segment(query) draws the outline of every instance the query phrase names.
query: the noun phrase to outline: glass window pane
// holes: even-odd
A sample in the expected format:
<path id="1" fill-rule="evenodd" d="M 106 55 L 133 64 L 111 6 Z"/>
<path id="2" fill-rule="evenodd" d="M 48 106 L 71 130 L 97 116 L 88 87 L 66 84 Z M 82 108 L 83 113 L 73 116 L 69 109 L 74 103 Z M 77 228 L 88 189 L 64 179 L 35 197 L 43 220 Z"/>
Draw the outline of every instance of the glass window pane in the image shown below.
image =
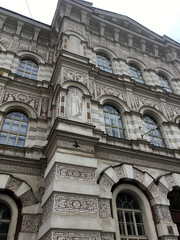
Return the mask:
<path id="1" fill-rule="evenodd" d="M 112 135 L 115 137 L 119 137 L 118 130 L 117 128 L 112 128 Z"/>
<path id="2" fill-rule="evenodd" d="M 14 120 L 12 123 L 11 132 L 16 133 L 17 133 L 19 128 L 19 123 L 21 122 L 17 121 Z"/>
<path id="3" fill-rule="evenodd" d="M 10 119 L 5 119 L 2 127 L 2 131 L 9 131 L 9 129 L 11 121 Z"/>
<path id="4" fill-rule="evenodd" d="M 2 133 L 1 131 L 0 136 L 0 144 L 6 144 L 6 142 L 8 134 L 6 133 Z"/>
<path id="5" fill-rule="evenodd" d="M 24 122 L 22 122 L 21 125 L 20 130 L 20 134 L 26 134 L 27 130 L 28 123 Z"/>
<path id="6" fill-rule="evenodd" d="M 16 135 L 10 134 L 9 137 L 8 141 L 8 145 L 15 146 L 16 140 Z"/>
<path id="7" fill-rule="evenodd" d="M 24 147 L 25 141 L 25 137 L 21 136 L 19 136 L 17 144 L 18 147 Z"/>

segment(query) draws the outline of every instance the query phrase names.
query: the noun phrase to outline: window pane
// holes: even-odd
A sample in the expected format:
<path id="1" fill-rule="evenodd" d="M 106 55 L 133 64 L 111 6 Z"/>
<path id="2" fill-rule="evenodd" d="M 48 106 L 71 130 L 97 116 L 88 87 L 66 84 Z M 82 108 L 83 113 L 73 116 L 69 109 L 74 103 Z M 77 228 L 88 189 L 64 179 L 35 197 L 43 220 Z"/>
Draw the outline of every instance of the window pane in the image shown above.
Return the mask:
<path id="1" fill-rule="evenodd" d="M 21 125 L 20 130 L 20 134 L 26 134 L 27 130 L 28 123 L 24 122 L 22 122 Z"/>
<path id="2" fill-rule="evenodd" d="M 12 123 L 12 125 L 11 132 L 16 133 L 18 132 L 19 124 L 21 122 L 17 121 L 14 120 Z"/>
<path id="3" fill-rule="evenodd" d="M 122 212 L 118 211 L 118 219 L 119 223 L 120 233 L 121 235 L 125 235 L 125 228 L 123 219 L 123 215 Z"/>
<path id="4" fill-rule="evenodd" d="M 118 129 L 116 128 L 112 128 L 112 135 L 115 137 L 119 137 L 118 133 Z"/>
<path id="5" fill-rule="evenodd" d="M 6 133 L 2 133 L 1 131 L 0 136 L 0 144 L 6 144 L 6 142 L 8 134 Z"/>
<path id="6" fill-rule="evenodd" d="M 18 147 L 24 147 L 25 141 L 25 137 L 21 136 L 19 136 L 17 144 Z"/>
<path id="7" fill-rule="evenodd" d="M 8 145 L 15 146 L 16 140 L 16 135 L 10 134 L 9 137 L 8 141 Z"/>
<path id="8" fill-rule="evenodd" d="M 9 131 L 9 129 L 11 121 L 10 119 L 5 119 L 4 123 L 3 124 L 2 131 Z"/>

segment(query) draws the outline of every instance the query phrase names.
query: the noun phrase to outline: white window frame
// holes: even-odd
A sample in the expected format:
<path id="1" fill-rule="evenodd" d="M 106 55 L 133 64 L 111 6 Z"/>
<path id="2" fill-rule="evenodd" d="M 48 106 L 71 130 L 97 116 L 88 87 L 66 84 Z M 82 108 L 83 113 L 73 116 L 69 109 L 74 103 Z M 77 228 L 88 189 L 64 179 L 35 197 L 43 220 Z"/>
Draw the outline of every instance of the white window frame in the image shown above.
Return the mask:
<path id="1" fill-rule="evenodd" d="M 4 194 L 0 194 L 0 201 L 5 204 L 6 204 L 8 208 L 9 207 L 11 214 L 11 220 L 9 226 L 8 234 L 7 239 L 10 240 L 14 240 L 14 238 L 16 231 L 18 216 L 18 211 L 17 206 L 13 199 L 8 196 Z"/>
<path id="2" fill-rule="evenodd" d="M 113 216 L 115 220 L 116 233 L 116 240 L 121 240 L 120 234 L 119 227 L 117 212 L 116 201 L 117 195 L 121 192 L 126 192 L 132 195 L 134 195 L 138 202 L 141 207 L 144 225 L 145 230 L 148 240 L 158 240 L 156 232 L 153 218 L 150 205 L 149 202 L 143 192 L 135 186 L 130 184 L 122 184 L 118 186 L 113 193 L 112 202 L 112 204 Z"/>

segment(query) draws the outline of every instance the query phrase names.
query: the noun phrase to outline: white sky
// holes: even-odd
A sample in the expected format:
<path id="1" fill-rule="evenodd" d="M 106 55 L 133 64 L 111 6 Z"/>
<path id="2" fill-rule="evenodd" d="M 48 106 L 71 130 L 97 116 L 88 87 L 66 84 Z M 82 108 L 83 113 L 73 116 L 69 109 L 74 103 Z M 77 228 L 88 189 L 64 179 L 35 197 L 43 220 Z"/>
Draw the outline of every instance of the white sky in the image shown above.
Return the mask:
<path id="1" fill-rule="evenodd" d="M 133 19 L 146 27 L 162 36 L 164 34 L 170 37 L 179 42 L 180 42 L 180 0 L 125 0 L 90 0 L 88 1 L 93 2 L 93 6 L 99 8 L 114 12 L 125 15 Z M 46 23 L 50 25 L 53 17 L 58 0 L 5 0 L 0 0 L 0 7 L 3 7 L 19 13 L 26 16 L 31 17 L 27 6 L 26 1 L 27 1 L 33 18 L 41 22 Z"/>

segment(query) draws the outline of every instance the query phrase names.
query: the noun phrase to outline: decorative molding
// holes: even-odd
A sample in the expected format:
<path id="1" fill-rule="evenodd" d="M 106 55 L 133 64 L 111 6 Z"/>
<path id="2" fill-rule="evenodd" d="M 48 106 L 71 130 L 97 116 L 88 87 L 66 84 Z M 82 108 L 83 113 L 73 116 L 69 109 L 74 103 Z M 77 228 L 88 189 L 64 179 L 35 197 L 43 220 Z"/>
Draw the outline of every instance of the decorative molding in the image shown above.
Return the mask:
<path id="1" fill-rule="evenodd" d="M 57 164 L 56 167 L 56 178 L 62 178 L 74 180 L 83 181 L 91 182 L 95 182 L 95 169 L 92 169 L 78 166 L 70 165 L 72 166 L 68 165 Z"/>
<path id="2" fill-rule="evenodd" d="M 23 206 L 28 206 L 32 205 L 36 203 L 36 200 L 34 195 L 32 191 L 33 190 L 30 190 L 26 192 L 20 196 L 20 200 L 21 200 Z"/>
<path id="3" fill-rule="evenodd" d="M 67 212 L 65 213 L 70 213 L 89 214 L 98 214 L 98 199 L 97 197 L 93 197 L 87 196 L 89 197 L 79 195 L 69 194 L 56 194 L 58 193 L 54 194 L 54 211 L 60 213 Z"/>
<path id="4" fill-rule="evenodd" d="M 40 226 L 42 222 L 42 215 L 38 214 L 37 215 L 33 215 L 27 214 L 29 215 L 23 215 L 21 230 L 23 232 L 36 232 L 38 231 Z"/>
<path id="5" fill-rule="evenodd" d="M 102 218 L 107 217 L 111 217 L 111 213 L 110 200 L 108 199 L 99 199 L 99 216 Z"/>
<path id="6" fill-rule="evenodd" d="M 101 240 L 114 240 L 115 238 L 114 239 L 114 234 L 112 233 L 102 233 L 101 236 Z"/>
<path id="7" fill-rule="evenodd" d="M 157 223 L 164 222 L 172 222 L 171 214 L 169 208 L 169 206 L 157 205 L 156 205 L 152 208 L 154 208 L 154 211 Z"/>
<path id="8" fill-rule="evenodd" d="M 72 69 L 64 68 L 63 74 L 64 76 L 64 81 L 69 81 L 67 80 L 75 81 L 79 82 L 83 84 L 87 87 L 88 85 L 88 75 L 78 71 L 76 71 Z"/>
<path id="9" fill-rule="evenodd" d="M 100 240 L 101 238 L 100 239 L 100 235 L 99 233 L 87 232 L 70 232 L 64 231 L 60 231 L 58 232 L 54 232 L 52 233 L 53 237 L 52 239 L 55 240 Z"/>
<path id="10" fill-rule="evenodd" d="M 14 165 L 0 163 L 0 171 L 3 172 L 11 173 L 26 174 L 31 175 L 40 176 L 42 175 L 42 171 L 39 167 L 38 169 L 37 166 L 33 168 L 22 166 L 16 165 L 18 164 Z"/>
<path id="11" fill-rule="evenodd" d="M 110 191 L 114 183 L 111 179 L 104 175 L 100 178 L 99 184 L 100 186 Z"/>

